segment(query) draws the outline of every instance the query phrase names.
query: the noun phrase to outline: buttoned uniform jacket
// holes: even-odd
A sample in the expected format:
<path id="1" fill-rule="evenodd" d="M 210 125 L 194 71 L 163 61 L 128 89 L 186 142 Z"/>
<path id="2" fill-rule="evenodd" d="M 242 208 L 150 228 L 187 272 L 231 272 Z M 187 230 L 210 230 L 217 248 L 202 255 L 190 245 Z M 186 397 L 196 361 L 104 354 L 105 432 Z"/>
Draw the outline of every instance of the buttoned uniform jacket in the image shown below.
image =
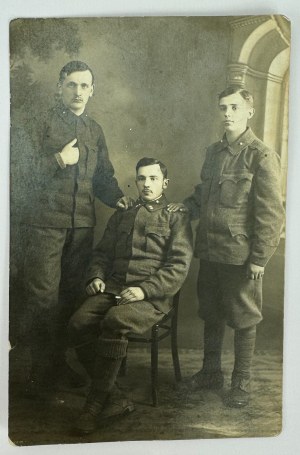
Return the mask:
<path id="1" fill-rule="evenodd" d="M 150 301 L 160 312 L 167 313 L 171 307 L 171 298 L 181 287 L 187 275 L 193 251 L 192 238 L 192 232 L 188 215 L 180 212 L 172 213 L 167 210 L 168 203 L 164 195 L 155 201 L 145 202 L 138 200 L 135 206 L 126 211 L 117 210 L 112 216 L 108 223 L 102 239 L 95 248 L 87 276 L 87 283 L 91 282 L 95 278 L 101 278 L 106 284 L 106 291 L 117 295 L 124 289 L 130 286 L 139 286 L 145 294 L 145 300 Z"/>
<path id="2" fill-rule="evenodd" d="M 267 147 L 264 143 L 255 136 L 251 129 L 247 128 L 244 134 L 234 143 L 229 146 L 225 134 L 222 140 L 208 147 L 205 160 L 201 174 L 201 184 L 196 187 L 193 195 L 184 201 L 194 219 L 199 217 L 199 224 L 197 230 L 195 250 L 195 256 L 209 261 L 226 264 L 241 265 L 248 261 L 260 266 L 265 266 L 278 245 L 284 216 L 281 194 L 280 160 L 278 155 Z"/>
<path id="3" fill-rule="evenodd" d="M 85 112 L 78 117 L 63 105 L 59 104 L 38 119 L 31 122 L 23 135 L 23 164 L 27 171 L 27 195 L 28 203 L 24 215 L 24 220 L 27 224 L 47 227 L 62 228 L 94 227 L 95 223 L 95 212 L 94 201 L 96 196 L 108 206 L 115 207 L 117 202 L 123 195 L 114 176 L 114 169 L 109 159 L 106 143 L 102 129 L 98 123 L 88 116 Z M 77 146 L 79 150 L 79 160 L 77 164 L 65 166 L 58 154 L 73 138 L 77 138 Z"/>

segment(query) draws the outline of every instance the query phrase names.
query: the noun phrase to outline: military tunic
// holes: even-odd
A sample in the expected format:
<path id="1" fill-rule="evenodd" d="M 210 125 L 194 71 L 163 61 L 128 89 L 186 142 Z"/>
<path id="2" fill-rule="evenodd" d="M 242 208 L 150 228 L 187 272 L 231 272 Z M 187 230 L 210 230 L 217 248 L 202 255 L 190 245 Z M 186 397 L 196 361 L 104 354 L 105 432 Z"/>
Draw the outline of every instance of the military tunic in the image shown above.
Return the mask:
<path id="1" fill-rule="evenodd" d="M 62 105 L 58 105 L 36 121 L 31 123 L 27 130 L 27 137 L 23 149 L 24 156 L 20 158 L 27 170 L 28 202 L 24 216 L 24 222 L 30 225 L 60 228 L 70 228 L 93 227 L 96 220 L 94 202 L 96 197 L 110 207 L 115 207 L 117 202 L 123 195 L 114 176 L 114 169 L 109 159 L 106 143 L 102 129 L 98 123 L 88 116 L 85 112 L 78 117 Z M 64 166 L 57 160 L 56 154 L 76 137 L 79 150 L 79 160 L 77 164 Z"/>

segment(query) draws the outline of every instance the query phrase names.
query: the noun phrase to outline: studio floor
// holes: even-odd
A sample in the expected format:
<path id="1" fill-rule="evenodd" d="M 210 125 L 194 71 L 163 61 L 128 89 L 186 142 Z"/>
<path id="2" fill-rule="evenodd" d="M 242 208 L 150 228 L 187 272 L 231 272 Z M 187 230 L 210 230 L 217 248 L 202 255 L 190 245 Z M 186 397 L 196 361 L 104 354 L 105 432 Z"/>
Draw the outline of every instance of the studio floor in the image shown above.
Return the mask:
<path id="1" fill-rule="evenodd" d="M 9 437 L 12 443 L 19 446 L 34 445 L 87 443 L 91 442 L 194 439 L 215 438 L 270 437 L 278 435 L 281 430 L 282 404 L 282 359 L 281 352 L 277 350 L 257 350 L 253 365 L 252 398 L 249 406 L 243 409 L 227 408 L 222 401 L 229 387 L 233 360 L 231 350 L 223 353 L 223 369 L 225 376 L 225 385 L 223 390 L 217 392 L 207 391 L 189 393 L 185 392 L 175 384 L 169 348 L 160 348 L 159 359 L 159 404 L 156 408 L 152 406 L 149 369 L 150 355 L 146 348 L 133 347 L 129 351 L 127 376 L 120 378 L 120 386 L 134 401 L 136 409 L 133 413 L 121 419 L 102 424 L 94 434 L 84 437 L 76 435 L 72 428 L 72 424 L 84 402 L 86 390 L 82 388 L 78 389 L 67 389 L 60 391 L 58 403 L 48 405 L 35 403 L 22 395 L 22 378 L 26 374 L 27 362 L 25 353 L 11 355 L 9 426 Z M 201 363 L 202 351 L 195 349 L 180 350 L 180 359 L 183 378 L 188 377 L 199 369 Z"/>

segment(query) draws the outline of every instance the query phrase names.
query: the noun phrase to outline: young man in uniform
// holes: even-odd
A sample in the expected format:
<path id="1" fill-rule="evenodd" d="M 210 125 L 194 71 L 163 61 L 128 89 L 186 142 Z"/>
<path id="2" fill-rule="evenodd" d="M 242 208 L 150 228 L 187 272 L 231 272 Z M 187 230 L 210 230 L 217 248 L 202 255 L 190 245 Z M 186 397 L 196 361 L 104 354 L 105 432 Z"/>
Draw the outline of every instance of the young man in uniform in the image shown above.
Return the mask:
<path id="1" fill-rule="evenodd" d="M 281 198 L 280 164 L 278 155 L 257 138 L 247 124 L 254 114 L 253 97 L 248 91 L 238 87 L 229 87 L 219 95 L 219 110 L 225 133 L 222 139 L 208 148 L 201 174 L 202 183 L 196 187 L 193 195 L 183 202 L 189 210 L 193 219 L 199 218 L 194 256 L 201 258 L 198 282 L 199 314 L 204 320 L 204 353 L 203 368 L 191 378 L 188 384 L 191 390 L 204 389 L 218 389 L 223 387 L 224 378 L 221 369 L 221 354 L 225 323 L 234 329 L 234 347 L 235 359 L 231 382 L 231 389 L 226 401 L 228 406 L 241 407 L 248 405 L 250 394 L 250 371 L 256 336 L 256 326 L 262 319 L 262 279 L 266 265 L 278 246 L 283 219 L 283 208 Z M 172 204 L 168 210 L 183 210 L 182 204 Z"/>
<path id="2" fill-rule="evenodd" d="M 109 158 L 103 132 L 99 124 L 86 114 L 86 106 L 94 91 L 94 77 L 91 69 L 84 62 L 72 61 L 61 68 L 58 85 L 60 99 L 55 107 L 23 126 L 23 143 L 22 153 L 19 157 L 27 183 L 27 206 L 23 218 L 27 228 L 27 239 L 24 251 L 24 279 L 27 301 L 27 312 L 26 316 L 28 339 L 31 355 L 32 365 L 28 391 L 30 395 L 39 397 L 48 394 L 59 377 L 66 372 L 64 356 L 66 325 L 76 307 L 75 302 L 81 296 L 82 274 L 92 250 L 93 238 L 93 229 L 96 221 L 94 201 L 96 197 L 110 207 L 123 206 L 127 207 L 128 200 L 124 198 L 114 174 L 114 170 Z"/>
<path id="3" fill-rule="evenodd" d="M 82 433 L 90 433 L 97 429 L 98 418 L 113 414 L 123 414 L 133 410 L 133 404 L 126 400 L 120 400 L 119 408 L 111 409 L 111 402 L 116 394 L 116 378 L 123 359 L 126 355 L 128 341 L 127 336 L 129 332 L 142 334 L 169 312 L 172 304 L 172 296 L 180 289 L 187 275 L 192 255 L 192 233 L 188 215 L 184 213 L 170 213 L 167 209 L 168 201 L 163 193 L 168 185 L 167 170 L 164 164 L 154 158 L 143 158 L 136 165 L 136 181 L 139 197 L 133 207 L 126 211 L 116 211 L 109 221 L 103 237 L 94 252 L 87 276 L 87 292 L 90 296 L 69 321 L 70 342 L 75 346 L 79 359 L 85 367 L 92 379 L 91 388 L 84 408 L 76 424 L 77 430 Z"/>

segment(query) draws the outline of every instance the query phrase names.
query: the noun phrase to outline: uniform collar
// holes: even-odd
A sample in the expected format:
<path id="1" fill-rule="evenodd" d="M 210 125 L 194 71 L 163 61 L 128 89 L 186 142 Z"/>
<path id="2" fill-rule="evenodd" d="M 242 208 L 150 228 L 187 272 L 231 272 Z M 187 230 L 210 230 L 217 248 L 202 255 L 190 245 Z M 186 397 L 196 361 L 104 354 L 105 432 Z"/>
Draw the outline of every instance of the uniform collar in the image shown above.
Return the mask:
<path id="1" fill-rule="evenodd" d="M 86 112 L 85 111 L 79 116 L 77 116 L 61 102 L 55 108 L 59 115 L 63 120 L 64 121 L 69 124 L 72 125 L 78 121 L 79 119 L 82 120 L 87 127 L 90 121 L 90 120 Z"/>
<path id="2" fill-rule="evenodd" d="M 137 208 L 143 206 L 150 212 L 156 211 L 161 209 L 167 206 L 168 204 L 168 202 L 164 194 L 161 194 L 163 195 L 159 198 L 155 200 L 151 201 L 145 201 L 140 198 L 136 201 L 135 206 Z"/>
<path id="3" fill-rule="evenodd" d="M 220 151 L 226 148 L 227 148 L 229 152 L 233 155 L 236 155 L 240 153 L 240 151 L 252 144 L 252 143 L 256 138 L 256 137 L 250 127 L 247 127 L 246 131 L 233 143 L 229 145 L 228 140 L 227 142 L 226 134 L 224 134 L 223 138 L 218 142 L 216 147 L 216 151 Z"/>

